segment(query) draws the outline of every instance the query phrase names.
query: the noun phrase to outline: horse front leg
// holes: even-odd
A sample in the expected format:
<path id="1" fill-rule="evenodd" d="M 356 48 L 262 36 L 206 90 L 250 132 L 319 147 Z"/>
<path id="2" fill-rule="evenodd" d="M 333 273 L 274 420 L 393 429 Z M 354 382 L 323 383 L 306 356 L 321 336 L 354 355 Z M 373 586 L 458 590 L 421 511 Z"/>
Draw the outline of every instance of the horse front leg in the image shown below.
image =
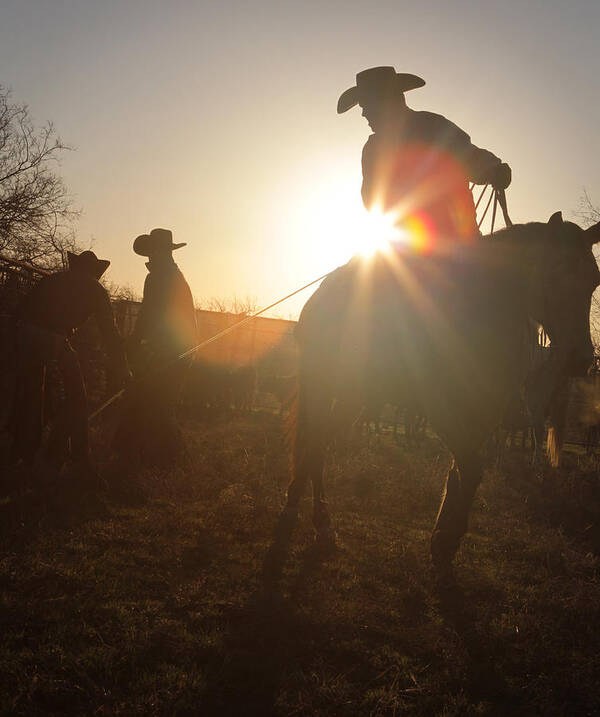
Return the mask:
<path id="1" fill-rule="evenodd" d="M 297 450 L 300 454 L 293 457 L 293 476 L 288 488 L 286 504 L 281 514 L 276 533 L 276 541 L 288 544 L 297 521 L 300 502 L 305 493 L 308 482 L 312 478 L 313 486 L 322 481 L 325 448 L 321 437 L 316 435 L 306 436 L 305 442 Z M 316 527 L 323 524 L 326 519 L 327 511 L 324 500 L 318 499 L 316 492 L 314 498 L 315 503 L 313 520 Z"/>
<path id="2" fill-rule="evenodd" d="M 481 481 L 482 473 L 481 460 L 477 451 L 456 457 L 448 473 L 444 492 L 431 539 L 431 553 L 434 566 L 439 572 L 446 572 L 450 570 L 452 561 L 458 549 L 462 537 L 468 530 L 468 517 L 476 490 Z"/>

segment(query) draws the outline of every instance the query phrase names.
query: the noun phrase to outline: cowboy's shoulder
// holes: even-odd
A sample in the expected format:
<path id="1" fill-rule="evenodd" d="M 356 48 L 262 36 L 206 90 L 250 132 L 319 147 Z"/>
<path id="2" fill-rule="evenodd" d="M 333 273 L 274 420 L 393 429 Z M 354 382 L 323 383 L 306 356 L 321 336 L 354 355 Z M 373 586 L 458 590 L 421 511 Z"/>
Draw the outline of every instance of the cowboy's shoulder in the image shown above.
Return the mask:
<path id="1" fill-rule="evenodd" d="M 68 292 L 78 299 L 88 294 L 96 294 L 98 290 L 96 287 L 103 288 L 96 279 L 84 273 L 66 269 L 68 270 L 59 271 L 45 277 L 37 284 L 51 292 Z"/>
<path id="2" fill-rule="evenodd" d="M 99 280 L 93 277 L 85 276 L 82 285 L 83 289 L 89 294 L 96 306 L 103 306 L 110 305 L 110 296 L 108 291 Z"/>
<path id="3" fill-rule="evenodd" d="M 147 291 L 152 291 L 161 287 L 165 282 L 165 278 L 169 275 L 169 270 L 165 271 L 165 268 L 160 266 L 151 266 L 147 263 L 148 272 L 146 275 L 144 283 L 144 293 Z"/>
<path id="4" fill-rule="evenodd" d="M 105 313 L 110 306 L 110 295 L 106 288 L 102 285 L 98 279 L 82 272 L 70 271 L 66 271 L 56 275 L 61 277 L 59 280 L 61 286 L 56 288 L 60 293 L 69 295 L 78 304 L 81 309 L 85 308 L 89 315 L 100 312 Z"/>
<path id="5" fill-rule="evenodd" d="M 438 137 L 442 136 L 452 141 L 470 141 L 470 136 L 463 130 L 444 116 L 439 114 L 427 111 L 420 111 L 410 110 L 411 124 L 414 128 L 433 137 Z"/>

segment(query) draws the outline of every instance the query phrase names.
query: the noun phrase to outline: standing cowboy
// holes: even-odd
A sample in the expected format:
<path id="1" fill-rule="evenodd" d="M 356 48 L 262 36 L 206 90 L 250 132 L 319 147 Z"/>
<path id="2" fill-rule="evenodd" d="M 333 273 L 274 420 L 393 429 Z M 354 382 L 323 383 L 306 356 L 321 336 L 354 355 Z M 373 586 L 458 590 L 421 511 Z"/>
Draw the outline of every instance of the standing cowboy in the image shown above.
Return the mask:
<path id="1" fill-rule="evenodd" d="M 156 361 L 169 360 L 190 348 L 196 343 L 196 323 L 193 299 L 189 286 L 182 273 L 173 259 L 172 252 L 187 245 L 184 243 L 174 244 L 171 231 L 158 228 L 137 237 L 133 245 L 134 253 L 150 258 L 146 264 L 149 273 L 145 280 L 142 304 L 131 340 L 135 345 L 145 340 Z"/>
<path id="2" fill-rule="evenodd" d="M 86 478 L 98 480 L 90 460 L 86 390 L 77 356 L 68 338 L 91 317 L 95 319 L 108 355 L 112 385 L 122 386 L 130 375 L 120 337 L 116 328 L 108 293 L 98 281 L 111 262 L 98 259 L 92 251 L 86 251 L 78 255 L 68 252 L 69 270 L 43 277 L 23 299 L 16 312 L 16 346 L 18 373 L 15 401 L 10 428 L 12 436 L 11 458 L 15 461 L 21 459 L 31 464 L 41 444 L 44 404 L 44 378 L 46 367 L 54 362 L 57 366 L 64 386 L 64 401 L 55 421 L 50 441 L 48 458 L 58 470 L 69 455 L 80 468 Z"/>
<path id="3" fill-rule="evenodd" d="M 143 356 L 144 367 L 138 370 L 141 381 L 126 397 L 123 421 L 117 434 L 116 447 L 131 457 L 134 453 L 150 453 L 160 460 L 173 458 L 178 448 L 179 438 L 174 412 L 185 378 L 185 370 L 189 362 L 178 360 L 179 356 L 196 344 L 196 324 L 193 298 L 188 284 L 173 258 L 172 252 L 186 245 L 182 243 L 174 244 L 171 231 L 157 227 L 149 233 L 136 237 L 133 247 L 134 252 L 149 259 L 146 265 L 149 272 L 145 280 L 142 304 L 129 345 L 132 352 Z"/>
<path id="4" fill-rule="evenodd" d="M 363 182 L 362 189 L 363 203 L 368 210 L 378 205 L 382 211 L 396 213 L 398 225 L 417 235 L 420 249 L 427 252 L 441 248 L 447 242 L 469 243 L 479 237 L 474 204 L 468 183 L 491 184 L 496 191 L 506 189 L 511 181 L 511 168 L 490 152 L 473 145 L 467 134 L 443 116 L 425 111 L 415 111 L 406 106 L 404 92 L 424 86 L 425 81 L 412 74 L 397 73 L 393 67 L 374 67 L 356 74 L 356 86 L 345 91 L 338 100 L 337 111 L 342 113 L 359 104 L 373 132 L 363 148 L 362 159 Z"/>

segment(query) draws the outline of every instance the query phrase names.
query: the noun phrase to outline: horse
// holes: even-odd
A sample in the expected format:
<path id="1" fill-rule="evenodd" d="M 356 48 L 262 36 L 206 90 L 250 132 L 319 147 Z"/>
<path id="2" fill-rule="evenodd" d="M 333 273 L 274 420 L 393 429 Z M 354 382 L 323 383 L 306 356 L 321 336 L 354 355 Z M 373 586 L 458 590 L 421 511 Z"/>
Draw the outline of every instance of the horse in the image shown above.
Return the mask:
<path id="1" fill-rule="evenodd" d="M 570 376 L 585 375 L 593 359 L 589 319 L 592 292 L 600 284 L 600 274 L 591 247 L 600 240 L 600 222 L 586 230 L 554 213 L 547 222 L 512 225 L 470 245 L 423 256 L 400 250 L 377 254 L 370 262 L 356 257 L 330 274 L 304 305 L 296 331 L 299 348 L 299 378 L 291 431 L 291 481 L 265 565 L 265 577 L 276 579 L 280 575 L 297 518 L 299 502 L 310 479 L 313 487 L 313 516 L 317 545 L 328 550 L 335 545 L 336 535 L 328 512 L 323 479 L 325 453 L 332 436 L 361 410 L 374 376 L 386 376 L 410 385 L 431 425 L 453 455 L 429 547 L 433 564 L 440 575 L 451 574 L 453 559 L 467 530 L 470 507 L 483 474 L 480 451 L 500 421 L 509 400 L 529 378 L 524 336 L 532 320 L 543 326 L 551 341 L 552 359 L 544 364 L 543 382 L 554 387 Z M 560 452 L 560 434 L 550 432 L 547 444 L 555 464 Z"/>

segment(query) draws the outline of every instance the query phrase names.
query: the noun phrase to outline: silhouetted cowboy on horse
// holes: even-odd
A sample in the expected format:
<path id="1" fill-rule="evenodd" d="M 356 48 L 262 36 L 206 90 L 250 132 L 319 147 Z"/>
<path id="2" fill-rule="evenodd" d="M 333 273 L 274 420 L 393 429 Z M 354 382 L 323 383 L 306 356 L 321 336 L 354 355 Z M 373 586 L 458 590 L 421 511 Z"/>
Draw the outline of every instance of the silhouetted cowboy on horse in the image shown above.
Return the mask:
<path id="1" fill-rule="evenodd" d="M 420 233 L 422 250 L 429 251 L 444 245 L 445 241 L 468 243 L 479 237 L 474 204 L 468 182 L 491 185 L 498 190 L 506 189 L 512 180 L 510 167 L 489 151 L 476 147 L 465 132 L 444 117 L 430 112 L 412 110 L 406 104 L 404 92 L 424 86 L 425 81 L 412 74 L 396 73 L 393 67 L 374 67 L 356 74 L 356 86 L 345 91 L 338 100 L 337 111 L 343 113 L 358 104 L 373 132 L 363 148 L 362 159 L 363 182 L 362 196 L 365 207 L 369 210 L 377 205 L 384 211 L 397 213 L 397 223 L 410 231 Z"/>
<path id="2" fill-rule="evenodd" d="M 398 74 L 391 68 L 373 68 L 357 75 L 357 85 L 343 93 L 337 105 L 340 113 L 359 103 L 374 132 L 363 151 L 363 199 L 368 209 L 378 202 L 383 210 L 398 212 L 398 225 L 425 225 L 427 244 L 422 249 L 440 253 L 424 257 L 419 253 L 381 253 L 376 261 L 352 260 L 328 275 L 303 308 L 295 331 L 299 347 L 298 388 L 291 416 L 292 480 L 263 569 L 267 587 L 280 579 L 303 494 L 309 481 L 313 488 L 313 519 L 319 547 L 330 550 L 336 539 L 325 496 L 324 471 L 327 450 L 332 438 L 347 430 L 373 393 L 374 384 L 394 386 L 422 410 L 454 458 L 432 535 L 431 556 L 441 578 L 447 578 L 461 539 L 468 528 L 469 512 L 483 473 L 481 449 L 501 419 L 508 401 L 531 377 L 524 338 L 533 322 L 542 326 L 550 338 L 554 356 L 539 386 L 559 391 L 568 377 L 584 376 L 594 357 L 589 322 L 591 296 L 600 283 L 600 273 L 592 249 L 600 240 L 600 223 L 585 230 L 554 213 L 548 221 L 511 226 L 496 233 L 493 241 L 480 241 L 468 182 L 489 183 L 499 191 L 510 184 L 511 169 L 492 154 L 473 145 L 467 135 L 443 117 L 407 109 L 402 92 L 424 85 L 419 77 Z M 554 465 L 560 452 L 564 412 L 557 410 L 547 444 Z"/>

